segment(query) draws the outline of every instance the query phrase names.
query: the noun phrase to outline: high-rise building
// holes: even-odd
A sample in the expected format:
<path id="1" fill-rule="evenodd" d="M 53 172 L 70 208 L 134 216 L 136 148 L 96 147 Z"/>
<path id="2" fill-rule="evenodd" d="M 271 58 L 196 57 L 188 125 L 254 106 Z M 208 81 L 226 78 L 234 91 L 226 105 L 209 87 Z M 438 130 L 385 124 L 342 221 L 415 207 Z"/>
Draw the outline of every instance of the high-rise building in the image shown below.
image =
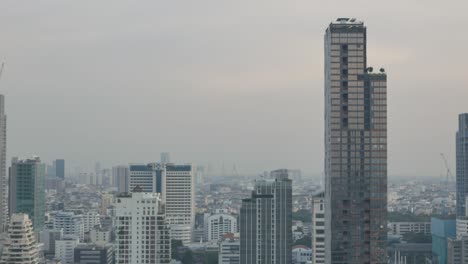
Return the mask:
<path id="1" fill-rule="evenodd" d="M 84 229 L 82 215 L 76 215 L 72 212 L 66 212 L 60 211 L 54 216 L 53 221 L 53 229 L 58 230 L 63 230 L 63 235 L 73 236 L 77 237 L 79 240 L 84 241 Z"/>
<path id="2" fill-rule="evenodd" d="M 217 210 L 215 214 L 206 213 L 204 216 L 204 241 L 219 241 L 225 234 L 232 233 L 237 233 L 237 218 L 234 216 L 229 214 L 223 210 Z"/>
<path id="3" fill-rule="evenodd" d="M 79 243 L 79 238 L 73 235 L 64 235 L 62 239 L 58 240 L 55 241 L 55 257 L 61 261 L 61 263 L 66 264 L 74 264 L 74 250 L 77 246 Z"/>
<path id="4" fill-rule="evenodd" d="M 456 200 L 457 216 L 466 216 L 466 201 L 468 190 L 468 113 L 464 113 L 459 115 L 458 124 L 458 130 L 456 134 Z"/>
<path id="5" fill-rule="evenodd" d="M 39 247 L 37 242 L 36 242 L 32 223 L 27 214 L 21 214 L 13 214 L 11 217 L 8 229 L 8 236 L 5 242 L 2 257 L 1 255 L 0 264 L 22 264 L 26 263 L 31 264 L 39 264 Z"/>
<path id="6" fill-rule="evenodd" d="M 83 230 L 84 233 L 86 233 L 97 227 L 97 228 L 101 228 L 100 215 L 98 212 L 94 211 L 89 211 L 86 213 L 82 214 Z"/>
<path id="7" fill-rule="evenodd" d="M 320 192 L 319 194 L 315 195 L 312 199 L 312 221 L 311 234 L 312 242 L 312 264 L 318 264 L 325 263 L 325 210 L 324 192 Z"/>
<path id="8" fill-rule="evenodd" d="M 438 263 L 443 264 L 447 263 L 448 255 L 448 243 L 449 239 L 456 239 L 456 220 L 452 218 L 448 217 L 444 218 L 440 217 L 441 218 L 432 217 L 431 220 L 432 247 L 432 263 Z"/>
<path id="9" fill-rule="evenodd" d="M 5 231 L 8 221 L 8 181 L 6 171 L 6 120 L 4 100 L 4 96 L 0 94 L 0 234 Z"/>
<path id="10" fill-rule="evenodd" d="M 166 207 L 166 221 L 171 225 L 171 237 L 176 240 L 180 240 L 184 243 L 191 243 L 195 219 L 194 186 L 194 171 L 192 165 L 181 165 L 157 163 L 151 163 L 146 165 L 130 165 L 130 171 L 129 190 L 132 192 L 135 188 L 144 192 L 150 192 L 161 193 L 162 200 Z"/>
<path id="11" fill-rule="evenodd" d="M 31 218 L 33 225 L 35 231 L 41 231 L 44 225 L 45 215 L 45 164 L 41 163 L 40 157 L 34 157 L 30 159 L 20 160 L 13 158 L 11 168 L 9 197 L 10 201 L 9 205 L 10 209 L 10 214 L 19 213 L 26 213 Z"/>
<path id="12" fill-rule="evenodd" d="M 288 177 L 288 173 L 286 169 L 271 171 L 271 179 L 266 179 L 256 180 L 254 190 L 250 198 L 242 200 L 242 204 L 240 212 L 240 248 L 241 264 L 290 264 L 292 261 L 292 182 Z"/>
<path id="13" fill-rule="evenodd" d="M 61 179 L 65 179 L 65 160 L 63 159 L 58 159 L 55 161 L 56 177 L 57 177 Z"/>
<path id="14" fill-rule="evenodd" d="M 387 144 L 386 74 L 382 68 L 378 73 L 373 73 L 373 68 L 367 66 L 366 41 L 366 28 L 363 23 L 355 19 L 340 18 L 330 24 L 326 31 L 325 38 L 325 181 L 326 264 L 360 264 L 364 263 L 375 264 L 387 263 L 386 257 L 387 217 Z"/>
<path id="15" fill-rule="evenodd" d="M 220 242 L 219 246 L 218 263 L 221 264 L 240 264 L 240 242 L 239 238 L 234 237 L 234 234 L 228 234 L 230 235 L 226 237 Z"/>
<path id="16" fill-rule="evenodd" d="M 93 264 L 97 263 L 102 264 L 114 264 L 114 250 L 111 244 L 100 245 L 94 244 L 81 244 L 74 248 L 74 263 L 85 264 Z"/>
<path id="17" fill-rule="evenodd" d="M 53 229 L 46 229 L 40 232 L 40 241 L 43 245 L 44 256 L 47 258 L 54 257 L 55 255 L 55 245 L 57 240 L 61 240 L 63 237 L 63 230 L 61 229 L 57 230 Z"/>
<path id="18" fill-rule="evenodd" d="M 116 199 L 116 223 L 116 264 L 137 263 L 169 263 L 171 260 L 171 245 L 169 233 L 169 227 L 165 220 L 164 206 L 160 198 L 160 194 L 152 193 L 134 192 L 136 193 L 120 194 Z"/>
<path id="19" fill-rule="evenodd" d="M 127 166 L 115 166 L 112 168 L 112 172 L 113 182 L 114 186 L 117 187 L 119 193 L 130 192 L 129 188 L 128 190 L 129 184 L 129 167 Z"/>
<path id="20" fill-rule="evenodd" d="M 160 155 L 160 162 L 163 163 L 168 163 L 172 162 L 170 160 L 170 153 L 168 152 L 162 152 Z"/>

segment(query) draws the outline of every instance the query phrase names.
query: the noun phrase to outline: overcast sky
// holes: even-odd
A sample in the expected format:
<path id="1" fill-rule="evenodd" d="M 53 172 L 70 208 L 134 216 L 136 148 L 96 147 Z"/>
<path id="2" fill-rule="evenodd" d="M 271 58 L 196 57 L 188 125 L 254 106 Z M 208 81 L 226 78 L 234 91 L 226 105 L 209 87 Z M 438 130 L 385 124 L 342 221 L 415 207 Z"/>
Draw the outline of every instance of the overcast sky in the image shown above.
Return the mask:
<path id="1" fill-rule="evenodd" d="M 453 170 L 455 163 L 455 135 L 458 113 L 468 112 L 468 33 L 468 1 L 411 1 L 405 0 L 383 1 L 348 1 L 242 0 L 230 1 L 208 0 L 186 1 L 45 1 L 1 0 L 0 5 L 0 59 L 7 62 L 0 84 L 0 92 L 6 95 L 6 110 L 8 117 L 8 156 L 40 155 L 46 162 L 61 156 L 72 164 L 91 168 L 96 160 L 107 166 L 136 162 L 159 161 L 159 152 L 170 151 L 174 162 L 212 163 L 216 167 L 224 161 L 228 172 L 235 162 L 240 173 L 254 173 L 282 167 L 301 169 L 307 173 L 320 174 L 323 170 L 323 34 L 329 23 L 337 17 L 356 17 L 366 23 L 368 30 L 368 66 L 384 67 L 388 73 L 389 145 L 389 175 L 439 175 L 445 172 L 439 152 L 445 153 Z"/>

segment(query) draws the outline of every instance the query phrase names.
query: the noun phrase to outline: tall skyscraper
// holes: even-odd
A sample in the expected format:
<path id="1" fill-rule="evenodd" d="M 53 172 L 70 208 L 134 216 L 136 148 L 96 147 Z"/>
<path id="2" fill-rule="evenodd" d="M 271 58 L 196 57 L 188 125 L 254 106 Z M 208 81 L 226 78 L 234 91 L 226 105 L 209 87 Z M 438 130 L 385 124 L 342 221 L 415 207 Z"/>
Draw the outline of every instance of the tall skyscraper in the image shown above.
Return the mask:
<path id="1" fill-rule="evenodd" d="M 292 263 L 292 182 L 288 177 L 288 171 L 283 169 L 271 172 L 272 179 L 265 179 L 257 180 L 251 198 L 243 199 L 240 214 L 240 250 L 241 264 L 288 264 Z"/>
<path id="2" fill-rule="evenodd" d="M 139 189 L 143 192 L 150 192 L 161 193 L 162 201 L 166 206 L 166 221 L 170 224 L 171 230 L 171 238 L 182 241 L 185 243 L 191 243 L 195 221 L 195 216 L 194 171 L 192 165 L 177 165 L 170 163 L 166 164 L 162 163 L 151 163 L 146 165 L 131 165 L 130 170 L 129 189 L 131 193 L 135 188 Z"/>
<path id="3" fill-rule="evenodd" d="M 39 247 L 34 234 L 32 223 L 27 214 L 13 214 L 11 217 L 10 224 L 8 230 L 8 235 L 3 252 L 0 260 L 0 264 L 21 264 L 25 263 L 32 264 L 39 264 L 40 262 Z"/>
<path id="4" fill-rule="evenodd" d="M 119 193 L 127 192 L 131 191 L 128 189 L 129 185 L 129 167 L 127 166 L 114 166 L 112 169 L 113 185 L 117 188 Z"/>
<path id="5" fill-rule="evenodd" d="M 160 162 L 163 163 L 168 163 L 172 162 L 170 160 L 170 153 L 168 152 L 162 152 L 160 155 Z"/>
<path id="6" fill-rule="evenodd" d="M 161 201 L 160 194 L 152 193 L 135 192 L 128 194 L 120 194 L 116 199 L 116 216 L 115 220 L 116 230 L 116 264 L 137 263 L 154 263 L 159 264 L 171 262 L 171 244 L 169 234 L 169 228 L 165 220 L 164 206 Z"/>
<path id="7" fill-rule="evenodd" d="M 11 168 L 10 187 L 9 195 L 10 199 L 10 214 L 19 213 L 27 213 L 32 220 L 34 229 L 39 232 L 41 231 L 44 225 L 45 213 L 45 164 L 41 163 L 40 157 L 34 157 L 30 159 L 20 160 L 16 158 L 13 159 Z"/>
<path id="8" fill-rule="evenodd" d="M 324 192 L 320 192 L 319 194 L 315 195 L 312 199 L 312 226 L 311 230 L 312 236 L 311 235 L 312 241 L 312 264 L 320 264 L 325 263 L 325 218 L 324 211 L 325 207 L 324 202 Z"/>
<path id="9" fill-rule="evenodd" d="M 63 159 L 57 159 L 55 162 L 55 166 L 56 174 L 55 172 L 56 177 L 60 178 L 61 179 L 65 179 L 65 160 Z"/>
<path id="10" fill-rule="evenodd" d="M 466 216 L 466 199 L 468 191 L 468 113 L 464 113 L 459 115 L 458 128 L 456 135 L 456 196 L 457 216 Z"/>
<path id="11" fill-rule="evenodd" d="M 330 24 L 326 31 L 325 40 L 325 169 L 326 263 L 335 264 L 380 264 L 386 263 L 387 187 L 387 146 L 386 75 L 383 69 L 376 73 L 372 73 L 373 69 L 366 64 L 366 28 L 363 22 L 347 18 L 340 18 Z"/>
<path id="12" fill-rule="evenodd" d="M 0 94 L 0 234 L 6 230 L 6 226 L 8 222 L 8 181 L 6 171 L 6 120 L 4 100 L 4 96 Z"/>

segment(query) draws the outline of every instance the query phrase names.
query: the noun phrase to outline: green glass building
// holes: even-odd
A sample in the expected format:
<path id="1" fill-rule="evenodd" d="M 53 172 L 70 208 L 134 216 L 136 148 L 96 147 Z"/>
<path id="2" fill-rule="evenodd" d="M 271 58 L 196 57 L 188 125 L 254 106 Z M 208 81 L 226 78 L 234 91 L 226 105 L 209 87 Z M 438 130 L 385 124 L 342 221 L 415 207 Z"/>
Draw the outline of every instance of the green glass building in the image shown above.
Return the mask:
<path id="1" fill-rule="evenodd" d="M 33 223 L 33 227 L 35 231 L 41 231 L 44 225 L 45 211 L 45 164 L 42 164 L 39 157 L 34 157 L 30 159 L 20 160 L 14 157 L 10 170 L 10 190 L 9 195 L 10 205 L 10 215 L 17 213 L 24 213 L 29 215 Z"/>

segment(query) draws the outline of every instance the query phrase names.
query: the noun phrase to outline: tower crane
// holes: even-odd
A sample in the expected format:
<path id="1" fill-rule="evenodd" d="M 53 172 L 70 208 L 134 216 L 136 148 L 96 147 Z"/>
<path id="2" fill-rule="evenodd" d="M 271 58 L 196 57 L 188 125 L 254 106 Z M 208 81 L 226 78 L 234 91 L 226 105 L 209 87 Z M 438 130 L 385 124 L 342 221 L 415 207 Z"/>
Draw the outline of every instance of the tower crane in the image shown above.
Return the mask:
<path id="1" fill-rule="evenodd" d="M 2 61 L 0 68 L 0 78 L 1 78 L 4 68 L 5 63 L 3 62 Z"/>
<path id="2" fill-rule="evenodd" d="M 449 181 L 454 179 L 452 178 L 454 178 L 449 166 L 446 158 L 444 154 L 442 153 L 440 153 L 441 156 L 444 162 L 444 163 L 446 170 L 446 184 L 447 192 L 449 192 Z"/>

